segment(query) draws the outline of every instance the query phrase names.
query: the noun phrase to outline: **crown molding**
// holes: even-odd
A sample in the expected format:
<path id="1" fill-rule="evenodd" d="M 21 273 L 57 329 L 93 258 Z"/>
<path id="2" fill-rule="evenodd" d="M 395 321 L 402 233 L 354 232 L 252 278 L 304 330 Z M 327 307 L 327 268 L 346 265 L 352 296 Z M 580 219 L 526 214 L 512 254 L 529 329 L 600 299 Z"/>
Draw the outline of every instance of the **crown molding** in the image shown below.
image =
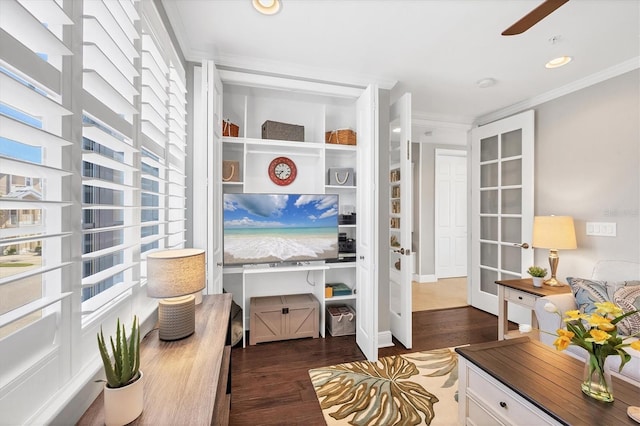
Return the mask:
<path id="1" fill-rule="evenodd" d="M 433 128 L 460 130 L 466 131 L 472 128 L 473 118 L 469 117 L 440 115 L 436 114 L 431 114 L 420 112 L 414 112 L 412 115 L 412 125 L 415 126 L 428 129 Z"/>
<path id="2" fill-rule="evenodd" d="M 260 59 L 237 55 L 219 54 L 214 56 L 213 60 L 217 67 L 251 71 L 276 75 L 295 77 L 302 80 L 314 81 L 351 86 L 361 88 L 365 88 L 370 84 L 376 84 L 379 88 L 391 90 L 396 84 L 398 80 L 382 78 L 378 76 L 365 74 L 344 72 L 333 69 L 304 66 L 292 63 Z"/>
<path id="3" fill-rule="evenodd" d="M 480 126 L 512 115 L 566 95 L 637 69 L 640 68 L 640 56 L 638 56 L 602 71 L 573 82 L 561 87 L 504 108 L 482 116 L 477 117 L 473 124 L 475 126 Z"/>

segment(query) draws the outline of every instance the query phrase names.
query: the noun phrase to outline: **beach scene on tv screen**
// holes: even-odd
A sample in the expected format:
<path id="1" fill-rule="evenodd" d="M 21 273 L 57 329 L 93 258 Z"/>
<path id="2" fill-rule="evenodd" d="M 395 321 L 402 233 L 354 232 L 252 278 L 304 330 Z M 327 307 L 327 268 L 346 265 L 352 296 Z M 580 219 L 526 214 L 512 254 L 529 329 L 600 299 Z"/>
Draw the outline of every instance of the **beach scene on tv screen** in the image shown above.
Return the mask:
<path id="1" fill-rule="evenodd" d="M 273 263 L 320 260 L 338 258 L 338 196 L 334 194 L 330 195 L 302 194 L 224 194 L 224 233 L 223 240 L 225 264 Z"/>

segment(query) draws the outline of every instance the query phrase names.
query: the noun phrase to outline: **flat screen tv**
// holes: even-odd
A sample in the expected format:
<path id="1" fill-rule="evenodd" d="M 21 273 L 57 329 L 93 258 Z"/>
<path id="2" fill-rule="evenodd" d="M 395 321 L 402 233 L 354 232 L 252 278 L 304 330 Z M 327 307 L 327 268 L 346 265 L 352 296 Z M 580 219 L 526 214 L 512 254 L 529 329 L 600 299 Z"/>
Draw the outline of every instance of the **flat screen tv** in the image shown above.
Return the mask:
<path id="1" fill-rule="evenodd" d="M 223 237 L 224 265 L 234 265 L 317 261 L 338 258 L 338 212 L 339 200 L 337 194 L 279 194 L 246 193 L 242 194 L 224 194 L 223 203 Z"/>

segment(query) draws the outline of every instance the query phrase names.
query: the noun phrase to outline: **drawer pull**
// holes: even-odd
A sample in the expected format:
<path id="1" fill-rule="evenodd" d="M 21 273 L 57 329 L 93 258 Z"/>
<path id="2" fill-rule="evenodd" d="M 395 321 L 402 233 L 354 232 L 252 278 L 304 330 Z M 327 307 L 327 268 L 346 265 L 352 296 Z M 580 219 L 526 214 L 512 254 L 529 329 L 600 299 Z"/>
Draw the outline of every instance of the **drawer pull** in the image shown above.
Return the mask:
<path id="1" fill-rule="evenodd" d="M 506 408 L 507 407 L 507 403 L 503 401 L 500 401 L 499 405 L 503 408 Z"/>
<path id="2" fill-rule="evenodd" d="M 523 297 L 522 296 L 518 296 L 518 297 L 519 300 L 523 300 Z"/>

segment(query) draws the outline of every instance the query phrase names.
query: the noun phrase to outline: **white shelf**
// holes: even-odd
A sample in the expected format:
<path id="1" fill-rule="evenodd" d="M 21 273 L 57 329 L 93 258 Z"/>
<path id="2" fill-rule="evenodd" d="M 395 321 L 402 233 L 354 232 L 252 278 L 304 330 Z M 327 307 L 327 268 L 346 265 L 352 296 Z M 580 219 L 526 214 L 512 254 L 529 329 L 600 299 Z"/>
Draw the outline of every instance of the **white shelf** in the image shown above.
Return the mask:
<path id="1" fill-rule="evenodd" d="M 355 153 L 357 150 L 357 145 L 347 145 L 333 144 L 325 143 L 324 145 L 326 150 L 329 151 L 351 151 Z"/>
<path id="2" fill-rule="evenodd" d="M 330 268 L 328 266 L 323 264 L 324 265 L 307 265 L 285 266 L 275 266 L 271 267 L 262 265 L 255 265 L 257 266 L 248 265 L 243 267 L 243 273 L 246 274 L 278 273 L 285 272 L 315 271 L 320 270 L 326 270 Z"/>
<path id="3" fill-rule="evenodd" d="M 335 263 L 330 263 L 326 264 L 328 267 L 328 269 L 346 269 L 355 268 L 356 264 L 356 262 L 337 262 Z"/>
<path id="4" fill-rule="evenodd" d="M 325 185 L 326 190 L 356 190 L 356 186 L 336 185 Z"/>
<path id="5" fill-rule="evenodd" d="M 325 298 L 325 302 L 343 301 L 356 300 L 356 296 L 355 294 L 351 294 L 351 295 L 338 296 L 334 296 L 330 298 Z"/>

